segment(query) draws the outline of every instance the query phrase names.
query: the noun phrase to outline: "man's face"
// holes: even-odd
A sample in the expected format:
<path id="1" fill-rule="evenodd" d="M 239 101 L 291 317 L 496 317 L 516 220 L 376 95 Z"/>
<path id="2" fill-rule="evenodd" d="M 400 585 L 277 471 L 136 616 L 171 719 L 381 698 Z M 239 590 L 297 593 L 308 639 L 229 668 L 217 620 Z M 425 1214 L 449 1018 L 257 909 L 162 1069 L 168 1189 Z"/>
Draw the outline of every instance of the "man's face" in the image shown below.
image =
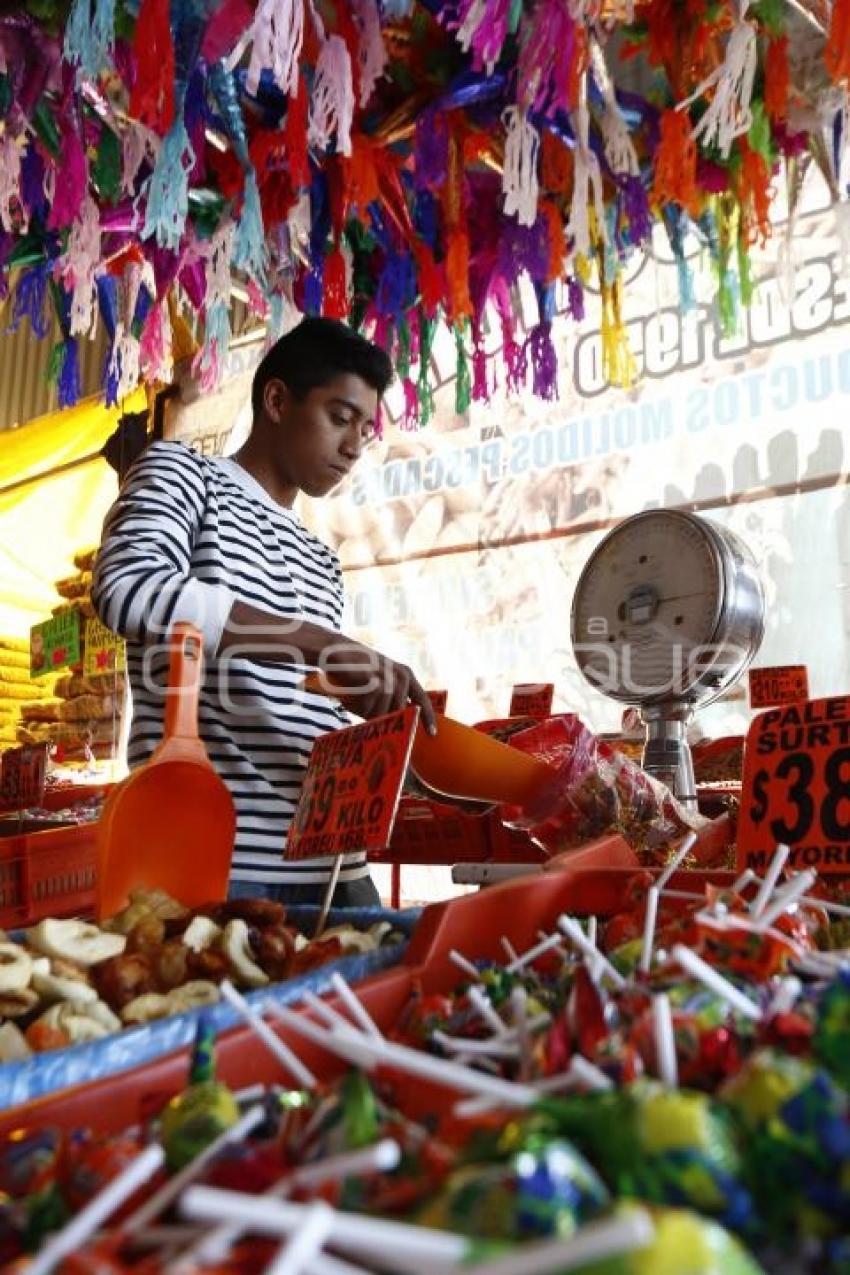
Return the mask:
<path id="1" fill-rule="evenodd" d="M 354 373 L 341 373 L 325 385 L 313 389 L 301 400 L 295 399 L 281 381 L 271 381 L 266 388 L 265 406 L 275 431 L 275 463 L 280 480 L 312 497 L 322 497 L 338 485 L 357 461 L 373 432 L 378 404 L 378 393 Z"/>

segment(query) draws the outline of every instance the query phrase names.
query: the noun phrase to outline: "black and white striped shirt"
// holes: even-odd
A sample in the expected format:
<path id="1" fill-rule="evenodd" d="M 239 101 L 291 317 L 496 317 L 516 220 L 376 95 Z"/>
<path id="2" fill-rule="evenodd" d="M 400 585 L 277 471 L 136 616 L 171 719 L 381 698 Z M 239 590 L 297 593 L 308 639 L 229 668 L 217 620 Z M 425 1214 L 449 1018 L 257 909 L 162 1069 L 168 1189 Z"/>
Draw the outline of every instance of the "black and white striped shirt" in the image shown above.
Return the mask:
<path id="1" fill-rule="evenodd" d="M 168 658 L 163 638 L 174 621 L 190 621 L 204 633 L 206 666 L 199 707 L 199 729 L 214 767 L 231 791 L 237 811 L 237 829 L 231 881 L 273 884 L 311 884 L 327 880 L 333 860 L 323 859 L 284 863 L 283 848 L 314 738 L 349 723 L 345 713 L 333 702 L 301 690 L 305 667 L 240 656 L 234 650 L 216 659 L 221 635 L 235 599 L 280 617 L 307 620 L 339 632 L 343 607 L 342 573 L 336 555 L 307 530 L 292 511 L 277 504 L 234 459 L 202 457 L 179 443 L 155 442 L 137 460 L 107 518 L 94 573 L 92 599 L 102 621 L 127 639 L 127 665 L 134 704 L 128 759 L 132 767 L 146 760 L 161 739 Z M 352 855 L 345 859 L 339 880 L 352 881 L 367 875 L 364 855 Z"/>

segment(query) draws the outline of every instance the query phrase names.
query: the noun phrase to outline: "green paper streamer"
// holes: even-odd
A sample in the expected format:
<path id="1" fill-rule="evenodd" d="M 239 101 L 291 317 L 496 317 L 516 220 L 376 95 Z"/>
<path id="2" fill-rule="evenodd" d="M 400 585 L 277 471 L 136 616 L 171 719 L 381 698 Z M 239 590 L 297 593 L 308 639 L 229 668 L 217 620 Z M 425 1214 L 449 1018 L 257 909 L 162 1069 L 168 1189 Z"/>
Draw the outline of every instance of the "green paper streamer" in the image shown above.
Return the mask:
<path id="1" fill-rule="evenodd" d="M 428 317 L 420 307 L 419 313 L 420 333 L 419 374 L 417 385 L 420 411 L 420 424 L 425 427 L 433 417 L 435 406 L 433 390 L 430 379 L 430 359 L 436 332 L 437 321 L 435 317 Z"/>
<path id="2" fill-rule="evenodd" d="M 407 319 L 403 317 L 398 325 L 397 334 L 396 368 L 397 374 L 402 378 L 409 377 L 410 367 L 411 333 Z"/>
<path id="3" fill-rule="evenodd" d="M 53 157 L 58 156 L 60 149 L 60 136 L 56 121 L 49 103 L 42 96 L 37 104 L 31 121 L 37 136 Z"/>
<path id="4" fill-rule="evenodd" d="M 454 331 L 457 359 L 456 389 L 455 396 L 455 411 L 457 415 L 464 415 L 470 406 L 472 386 L 469 365 L 464 342 L 465 329 L 466 325 L 456 325 Z"/>
<path id="5" fill-rule="evenodd" d="M 117 204 L 121 191 L 121 177 L 122 155 L 120 142 L 115 134 L 109 129 L 104 127 L 95 159 L 90 171 L 93 184 L 102 199 L 113 205 Z"/>
<path id="6" fill-rule="evenodd" d="M 773 159 L 772 148 L 772 138 L 770 122 L 765 111 L 764 104 L 761 99 L 754 99 L 751 105 L 752 117 L 752 123 L 747 135 L 747 140 L 751 149 L 763 157 L 770 167 Z"/>

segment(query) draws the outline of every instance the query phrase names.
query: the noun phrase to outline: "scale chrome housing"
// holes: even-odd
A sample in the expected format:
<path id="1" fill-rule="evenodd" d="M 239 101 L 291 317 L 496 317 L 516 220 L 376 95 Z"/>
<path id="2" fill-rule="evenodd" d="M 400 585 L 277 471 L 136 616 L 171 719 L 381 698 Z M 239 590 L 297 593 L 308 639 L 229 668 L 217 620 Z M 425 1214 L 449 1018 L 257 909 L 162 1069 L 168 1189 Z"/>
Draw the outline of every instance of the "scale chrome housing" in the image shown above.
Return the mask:
<path id="1" fill-rule="evenodd" d="M 687 725 L 695 709 L 713 702 L 739 679 L 760 647 L 764 631 L 764 592 L 756 561 L 747 546 L 734 533 L 692 513 L 654 509 L 624 520 L 599 544 L 581 573 L 571 608 L 571 637 L 579 669 L 590 684 L 612 699 L 639 707 L 648 730 L 643 767 L 666 783 L 683 802 L 695 803 L 693 772 L 686 737 Z"/>

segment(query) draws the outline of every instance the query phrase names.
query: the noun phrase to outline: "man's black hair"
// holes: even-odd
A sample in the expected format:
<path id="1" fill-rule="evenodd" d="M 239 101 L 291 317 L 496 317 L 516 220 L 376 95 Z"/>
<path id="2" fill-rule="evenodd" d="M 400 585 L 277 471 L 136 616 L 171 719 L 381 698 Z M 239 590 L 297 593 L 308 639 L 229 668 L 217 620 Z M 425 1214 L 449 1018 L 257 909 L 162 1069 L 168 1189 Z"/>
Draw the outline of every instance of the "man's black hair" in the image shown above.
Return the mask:
<path id="1" fill-rule="evenodd" d="M 308 316 L 275 343 L 264 356 L 255 373 L 252 385 L 252 409 L 255 420 L 262 409 L 265 388 L 270 379 L 282 380 L 296 400 L 302 400 L 313 389 L 327 384 L 340 373 L 356 374 L 381 396 L 393 378 L 392 362 L 386 352 L 338 320 Z"/>

